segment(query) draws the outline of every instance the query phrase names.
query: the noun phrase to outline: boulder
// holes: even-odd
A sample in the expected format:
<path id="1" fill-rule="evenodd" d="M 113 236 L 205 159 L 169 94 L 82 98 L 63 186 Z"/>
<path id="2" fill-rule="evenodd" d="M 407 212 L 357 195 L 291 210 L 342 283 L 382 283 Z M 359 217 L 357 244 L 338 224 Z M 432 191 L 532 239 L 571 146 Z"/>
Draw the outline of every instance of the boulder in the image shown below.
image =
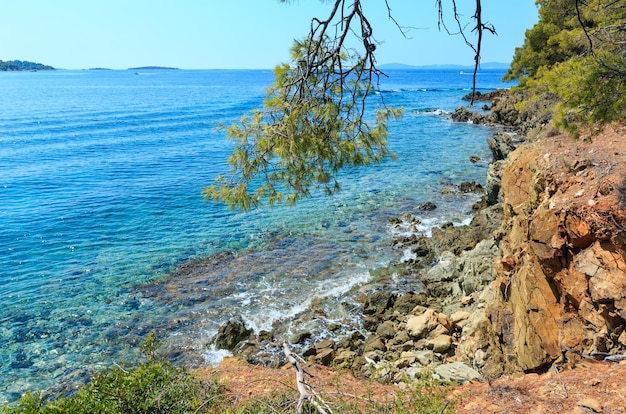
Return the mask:
<path id="1" fill-rule="evenodd" d="M 353 351 L 347 350 L 343 350 L 338 352 L 333 361 L 333 364 L 339 368 L 349 368 L 357 357 L 357 353 Z"/>
<path id="2" fill-rule="evenodd" d="M 377 291 L 370 294 L 365 298 L 363 305 L 363 313 L 366 315 L 371 315 L 383 313 L 387 308 L 391 307 L 394 303 L 396 298 L 394 294 L 388 291 L 380 290 L 382 291 Z"/>
<path id="3" fill-rule="evenodd" d="M 493 134 L 491 138 L 487 139 L 488 145 L 492 153 L 494 163 L 496 161 L 505 160 L 509 155 L 515 148 L 513 144 L 512 139 L 510 135 L 506 133 L 499 132 Z"/>
<path id="4" fill-rule="evenodd" d="M 452 362 L 454 363 L 445 364 L 435 367 L 435 371 L 433 377 L 440 380 L 445 381 L 461 383 L 465 383 L 471 381 L 480 381 L 482 378 L 479 372 L 460 362 Z"/>
<path id="5" fill-rule="evenodd" d="M 372 335 L 366 339 L 363 345 L 363 349 L 362 351 L 364 354 L 369 352 L 376 351 L 382 351 L 384 352 L 388 350 L 383 340 L 379 336 L 375 335 Z"/>
<path id="6" fill-rule="evenodd" d="M 313 357 L 313 361 L 316 363 L 327 366 L 331 365 L 335 357 L 335 351 L 331 348 L 326 348 L 324 349 L 318 350 L 317 354 Z"/>
<path id="7" fill-rule="evenodd" d="M 222 349 L 232 351 L 235 349 L 240 342 L 249 338 L 253 331 L 250 329 L 246 328 L 244 321 L 241 317 L 238 317 L 233 320 L 231 320 L 218 328 L 218 333 L 213 338 L 211 342 L 214 344 L 217 349 Z"/>
<path id="8" fill-rule="evenodd" d="M 435 337 L 429 341 L 429 344 L 432 348 L 433 352 L 441 354 L 447 353 L 452 347 L 453 343 L 453 339 L 451 336 L 442 334 Z"/>
<path id="9" fill-rule="evenodd" d="M 423 338 L 427 336 L 429 332 L 437 326 L 438 322 L 437 316 L 435 311 L 431 309 L 427 309 L 424 313 L 418 316 L 413 316 L 408 319 L 406 323 L 406 327 L 409 334 L 413 337 L 417 339 Z"/>
<path id="10" fill-rule="evenodd" d="M 376 335 L 377 335 L 382 338 L 389 339 L 393 338 L 396 334 L 396 330 L 393 322 L 389 321 L 385 321 L 379 325 L 378 326 L 376 330 Z"/>

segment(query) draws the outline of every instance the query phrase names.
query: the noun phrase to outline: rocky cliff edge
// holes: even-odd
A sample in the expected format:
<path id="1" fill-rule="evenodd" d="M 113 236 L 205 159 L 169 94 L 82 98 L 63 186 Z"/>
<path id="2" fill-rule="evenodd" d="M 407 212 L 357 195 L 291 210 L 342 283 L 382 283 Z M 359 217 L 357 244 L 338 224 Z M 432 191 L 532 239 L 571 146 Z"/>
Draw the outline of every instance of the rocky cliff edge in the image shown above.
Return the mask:
<path id="1" fill-rule="evenodd" d="M 605 131 L 586 140 L 575 140 L 564 135 L 548 136 L 522 146 L 512 153 L 502 175 L 503 223 L 497 238 L 502 257 L 496 264 L 495 299 L 488 311 L 490 327 L 502 354 L 505 370 L 542 371 L 572 350 L 588 355 L 624 354 L 626 350 L 626 146 L 625 127 L 608 127 Z"/>

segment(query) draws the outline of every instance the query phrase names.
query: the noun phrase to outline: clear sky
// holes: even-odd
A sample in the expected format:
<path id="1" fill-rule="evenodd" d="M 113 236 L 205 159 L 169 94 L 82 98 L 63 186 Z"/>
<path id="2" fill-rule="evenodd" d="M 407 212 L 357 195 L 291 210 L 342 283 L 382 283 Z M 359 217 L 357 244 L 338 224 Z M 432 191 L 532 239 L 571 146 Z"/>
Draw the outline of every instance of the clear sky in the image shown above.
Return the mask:
<path id="1" fill-rule="evenodd" d="M 274 0 L 20 0 L 3 2 L 0 14 L 0 60 L 27 60 L 67 69 L 102 67 L 117 69 L 148 65 L 176 67 L 186 69 L 228 69 L 269 68 L 287 60 L 293 39 L 301 39 L 306 35 L 312 16 L 327 18 L 331 3 L 327 0 L 295 0 L 286 5 Z M 364 10 L 374 28 L 374 37 L 381 42 L 377 50 L 378 63 L 401 63 L 413 65 L 450 64 L 473 64 L 473 55 L 460 36 L 451 36 L 437 30 L 437 12 L 434 0 L 387 0 L 399 25 L 414 27 L 405 39 L 388 17 L 384 0 L 361 0 Z M 482 62 L 510 62 L 515 48 L 523 43 L 524 32 L 537 22 L 537 10 L 534 0 L 483 0 L 483 18 L 497 27 L 498 36 L 487 35 L 484 44 Z M 463 10 L 464 16 L 468 22 L 473 11 Z M 474 5 L 472 0 L 456 0 L 460 4 Z M 448 12 L 448 22 L 452 27 L 453 21 Z"/>

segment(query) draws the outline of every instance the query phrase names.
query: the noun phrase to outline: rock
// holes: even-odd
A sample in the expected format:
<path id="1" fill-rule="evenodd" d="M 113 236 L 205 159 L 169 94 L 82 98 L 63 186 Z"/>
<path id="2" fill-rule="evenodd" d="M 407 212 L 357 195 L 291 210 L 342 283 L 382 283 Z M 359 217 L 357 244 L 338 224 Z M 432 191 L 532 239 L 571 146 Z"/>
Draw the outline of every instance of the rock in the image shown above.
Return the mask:
<path id="1" fill-rule="evenodd" d="M 410 317 L 407 321 L 406 325 L 408 333 L 414 338 L 419 339 L 425 337 L 431 330 L 435 328 L 438 323 L 437 317 L 435 311 L 431 309 L 427 309 L 422 315 Z"/>
<path id="2" fill-rule="evenodd" d="M 309 348 L 302 353 L 302 357 L 306 358 L 308 357 L 317 355 L 318 350 L 317 349 L 315 346 L 313 346 Z"/>
<path id="3" fill-rule="evenodd" d="M 344 349 L 354 351 L 360 349 L 362 345 L 365 338 L 359 331 L 354 331 L 351 335 L 340 340 L 337 344 L 337 349 Z"/>
<path id="4" fill-rule="evenodd" d="M 575 268 L 589 278 L 589 289 L 592 299 L 597 302 L 619 301 L 626 297 L 626 269 L 626 264 L 620 255 L 606 250 L 602 247 L 600 242 L 595 242 L 595 244 L 578 255 L 574 263 Z M 626 317 L 626 312 L 624 312 L 622 317 Z"/>
<path id="5" fill-rule="evenodd" d="M 273 334 L 270 332 L 265 330 L 261 330 L 258 334 L 258 337 L 260 341 L 271 341 L 275 338 L 273 338 Z"/>
<path id="6" fill-rule="evenodd" d="M 507 161 L 501 160 L 490 163 L 488 170 L 486 184 L 486 191 L 487 201 L 489 205 L 494 205 L 502 202 L 501 191 L 502 181 L 501 183 L 502 171 Z"/>
<path id="7" fill-rule="evenodd" d="M 483 122 L 483 116 L 466 108 L 462 106 L 455 109 L 455 112 L 451 116 L 452 120 L 456 122 L 470 122 L 475 124 L 479 124 Z"/>
<path id="8" fill-rule="evenodd" d="M 393 305 L 395 301 L 395 295 L 388 291 L 384 291 L 380 290 L 382 291 L 377 291 L 367 296 L 363 305 L 363 313 L 366 315 L 370 315 L 383 313 L 385 310 Z"/>
<path id="9" fill-rule="evenodd" d="M 420 210 L 427 211 L 432 211 L 436 209 L 437 207 L 437 205 L 431 202 L 428 202 L 420 204 L 419 203 L 418 207 Z"/>
<path id="10" fill-rule="evenodd" d="M 601 134 L 594 138 L 594 145 L 570 142 L 568 138 L 553 135 L 519 147 L 509 154 L 509 162 L 504 166 L 501 178 L 504 219 L 498 238 L 503 260 L 496 262 L 498 276 L 494 284 L 496 297 L 489 307 L 484 344 L 494 341 L 498 346 L 488 350 L 491 359 L 501 358 L 507 370 L 535 371 L 544 369 L 560 358 L 564 346 L 589 352 L 601 350 L 617 354 L 624 353 L 624 345 L 612 333 L 626 321 L 626 268 L 623 238 L 624 206 L 611 194 L 604 196 L 598 191 L 603 182 L 608 182 L 609 173 L 601 167 L 614 158 L 615 144 Z M 593 195 L 596 204 L 588 205 L 588 196 Z M 623 175 L 613 177 L 614 182 L 623 182 Z M 597 145 L 597 139 L 603 139 L 603 145 Z M 485 370 L 491 364 L 487 360 Z"/>
<path id="11" fill-rule="evenodd" d="M 290 343 L 295 344 L 302 344 L 312 337 L 312 333 L 307 331 L 303 332 L 301 332 L 296 334 L 290 339 Z"/>
<path id="12" fill-rule="evenodd" d="M 402 224 L 403 220 L 400 218 L 396 217 L 392 217 L 388 219 L 388 222 L 392 225 L 397 225 Z"/>
<path id="13" fill-rule="evenodd" d="M 226 323 L 218 328 L 218 333 L 213 337 L 212 342 L 216 348 L 233 351 L 241 341 L 249 338 L 253 331 L 250 329 L 246 328 L 243 318 L 239 317 Z"/>
<path id="14" fill-rule="evenodd" d="M 427 303 L 427 296 L 423 293 L 415 294 L 417 293 L 407 292 L 397 298 L 393 306 L 393 310 L 398 312 L 401 315 L 405 315 L 410 313 L 415 307 L 419 305 L 423 305 Z"/>
<path id="15" fill-rule="evenodd" d="M 463 182 L 458 185 L 459 190 L 463 193 L 479 193 L 483 191 L 483 188 L 481 184 L 473 181 L 471 182 Z"/>
<path id="16" fill-rule="evenodd" d="M 433 352 L 443 354 L 448 352 L 452 348 L 453 340 L 452 336 L 446 335 L 439 335 L 434 338 L 430 340 L 430 346 L 432 346 Z"/>
<path id="17" fill-rule="evenodd" d="M 366 339 L 363 345 L 363 354 L 370 352 L 375 351 L 382 351 L 384 352 L 388 350 L 383 340 L 379 336 L 375 335 L 372 335 Z"/>
<path id="18" fill-rule="evenodd" d="M 424 368 L 420 367 L 409 367 L 403 370 L 403 372 L 410 378 L 414 378 L 416 379 L 422 377 L 422 376 L 426 371 Z"/>
<path id="19" fill-rule="evenodd" d="M 332 363 L 335 356 L 335 352 L 334 350 L 330 348 L 326 348 L 326 349 L 319 350 L 315 356 L 313 357 L 313 361 L 319 364 L 323 365 L 328 366 Z"/>
<path id="20" fill-rule="evenodd" d="M 393 339 L 396 334 L 396 330 L 394 324 L 390 321 L 386 321 L 377 326 L 376 333 L 376 335 L 377 335 L 382 338 L 391 339 L 392 337 Z"/>
<path id="21" fill-rule="evenodd" d="M 485 365 L 487 358 L 487 354 L 484 350 L 480 349 L 479 349 L 474 352 L 474 362 L 475 366 L 479 367 L 483 367 Z"/>
<path id="22" fill-rule="evenodd" d="M 395 361 L 395 364 L 396 368 L 401 369 L 406 368 L 412 365 L 416 362 L 416 357 L 414 353 L 412 352 L 402 352 L 400 355 L 399 359 Z"/>
<path id="23" fill-rule="evenodd" d="M 435 367 L 435 372 L 433 376 L 437 379 L 450 382 L 465 383 L 471 381 L 480 381 L 482 378 L 480 374 L 475 370 L 460 362 L 452 362 L 454 363 L 445 364 Z"/>
<path id="24" fill-rule="evenodd" d="M 375 314 L 377 315 L 369 315 L 364 317 L 363 320 L 363 327 L 367 330 L 371 332 L 375 332 L 379 324 L 382 323 L 382 319 L 380 314 Z"/>
<path id="25" fill-rule="evenodd" d="M 461 298 L 461 302 L 460 300 L 462 306 L 467 306 L 472 304 L 474 300 L 472 296 L 465 296 Z"/>
<path id="26" fill-rule="evenodd" d="M 603 408 L 601 403 L 594 399 L 589 398 L 579 401 L 577 405 L 580 407 L 589 409 L 594 412 L 598 413 L 602 413 L 603 412 Z"/>
<path id="27" fill-rule="evenodd" d="M 315 344 L 315 348 L 318 350 L 329 349 L 336 349 L 336 345 L 335 341 L 331 340 L 323 340 Z"/>
<path id="28" fill-rule="evenodd" d="M 343 350 L 338 352 L 333 361 L 333 364 L 339 368 L 346 368 L 350 367 L 357 356 L 356 352 L 348 350 Z"/>
<path id="29" fill-rule="evenodd" d="M 418 350 L 414 352 L 416 358 L 420 365 L 424 366 L 428 366 L 432 363 L 434 358 L 434 354 L 432 350 Z"/>
<path id="30" fill-rule="evenodd" d="M 455 324 L 457 324 L 470 318 L 471 314 L 469 312 L 465 311 L 458 311 L 450 315 L 450 317 L 451 321 Z"/>
<path id="31" fill-rule="evenodd" d="M 410 339 L 409 335 L 405 329 L 401 329 L 403 330 L 398 330 L 393 338 L 393 343 L 396 344 L 403 344 L 409 341 Z M 626 340 L 626 333 L 624 336 Z"/>
<path id="32" fill-rule="evenodd" d="M 488 145 L 492 153 L 494 163 L 496 161 L 505 160 L 509 155 L 515 148 L 512 142 L 511 135 L 504 133 L 500 132 L 498 133 L 494 133 L 491 138 L 487 139 Z"/>

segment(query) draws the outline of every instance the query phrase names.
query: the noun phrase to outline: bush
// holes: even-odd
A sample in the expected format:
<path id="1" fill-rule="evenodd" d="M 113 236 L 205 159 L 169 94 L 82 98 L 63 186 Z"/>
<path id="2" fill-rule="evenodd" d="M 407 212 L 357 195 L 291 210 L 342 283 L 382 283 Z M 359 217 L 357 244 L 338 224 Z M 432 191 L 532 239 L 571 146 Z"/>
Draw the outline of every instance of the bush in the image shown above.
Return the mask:
<path id="1" fill-rule="evenodd" d="M 175 366 L 166 360 L 156 357 L 154 335 L 150 334 L 143 348 L 147 360 L 128 370 L 120 366 L 112 367 L 96 374 L 91 383 L 83 387 L 76 394 L 53 400 L 48 400 L 38 393 L 29 393 L 23 396 L 15 407 L 6 407 L 1 411 L 7 414 L 14 413 L 37 414 L 41 413 L 60 414 L 126 413 L 131 414 L 168 413 L 202 413 L 211 412 L 216 405 L 224 402 L 223 388 L 215 383 L 200 380 L 183 368 Z"/>

